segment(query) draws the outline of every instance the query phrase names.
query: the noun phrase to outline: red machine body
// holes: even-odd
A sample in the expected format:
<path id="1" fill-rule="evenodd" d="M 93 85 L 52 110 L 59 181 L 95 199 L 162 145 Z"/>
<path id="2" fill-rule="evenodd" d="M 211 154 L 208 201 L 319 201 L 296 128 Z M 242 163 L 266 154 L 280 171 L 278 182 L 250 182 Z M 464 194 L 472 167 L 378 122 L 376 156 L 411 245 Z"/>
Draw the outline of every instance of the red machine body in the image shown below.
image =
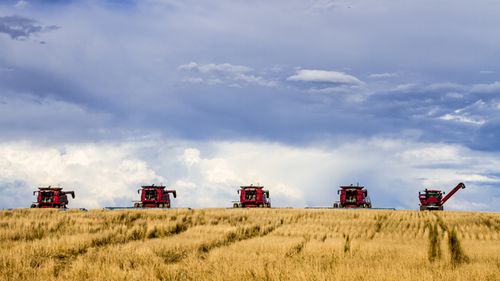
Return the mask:
<path id="1" fill-rule="evenodd" d="M 134 208 L 171 208 L 170 195 L 168 194 L 172 193 L 174 198 L 176 198 L 176 190 L 165 190 L 166 186 L 158 186 L 153 185 L 149 186 L 143 186 L 137 191 L 141 196 L 141 201 L 134 201 Z"/>
<path id="2" fill-rule="evenodd" d="M 351 186 L 340 186 L 338 193 L 340 196 L 339 200 L 333 204 L 333 208 L 370 208 L 372 207 L 370 198 L 369 198 L 367 190 L 362 186 L 356 185 L 358 186 L 349 185 Z"/>
<path id="3" fill-rule="evenodd" d="M 67 208 L 68 200 L 67 194 L 70 194 L 75 199 L 75 195 L 74 191 L 62 191 L 62 188 L 58 187 L 53 187 L 49 186 L 47 187 L 38 187 L 39 190 L 33 192 L 33 195 L 36 196 L 37 201 L 32 203 L 31 208 Z"/>
<path id="4" fill-rule="evenodd" d="M 446 194 L 440 190 L 430 189 L 426 189 L 419 192 L 420 209 L 421 211 L 428 210 L 443 210 L 444 203 L 460 189 L 464 189 L 466 184 L 460 183 L 454 188 L 443 198 L 442 194 Z"/>
<path id="5" fill-rule="evenodd" d="M 255 186 L 251 185 L 249 186 L 241 186 L 238 192 L 240 196 L 239 202 L 234 202 L 233 205 L 234 208 L 271 208 L 271 203 L 269 195 L 269 190 L 264 190 L 262 186 Z"/>

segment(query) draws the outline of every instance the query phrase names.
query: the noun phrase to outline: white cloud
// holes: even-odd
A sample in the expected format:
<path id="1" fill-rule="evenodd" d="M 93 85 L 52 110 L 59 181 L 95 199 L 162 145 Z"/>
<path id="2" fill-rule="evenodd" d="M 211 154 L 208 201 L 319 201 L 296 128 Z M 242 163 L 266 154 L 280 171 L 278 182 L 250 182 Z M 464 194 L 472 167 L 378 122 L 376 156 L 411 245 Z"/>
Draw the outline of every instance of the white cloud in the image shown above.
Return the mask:
<path id="1" fill-rule="evenodd" d="M 303 69 L 299 70 L 293 75 L 287 78 L 288 81 L 312 82 L 321 83 L 344 84 L 360 85 L 365 84 L 361 80 L 351 75 L 346 74 L 342 72 L 334 71 L 316 70 L 312 70 Z"/>
<path id="2" fill-rule="evenodd" d="M 495 101 L 488 101 L 486 102 L 480 99 L 473 103 L 469 105 L 462 108 L 457 109 L 452 112 L 439 117 L 441 120 L 452 121 L 477 125 L 482 125 L 486 123 L 490 119 L 496 118 L 499 114 L 498 109 L 498 103 Z"/>
<path id="3" fill-rule="evenodd" d="M 396 86 L 396 87 L 391 90 L 394 92 L 408 92 L 417 89 L 418 85 L 414 83 L 409 83 L 405 84 L 400 84 Z"/>
<path id="4" fill-rule="evenodd" d="M 183 82 L 196 83 L 201 83 L 205 82 L 209 85 L 227 84 L 230 87 L 241 87 L 241 81 L 245 84 L 257 85 L 265 87 L 274 87 L 278 85 L 276 81 L 270 80 L 260 76 L 250 73 L 254 71 L 250 67 L 239 65 L 234 65 L 226 63 L 220 64 L 199 64 L 195 62 L 181 65 L 177 69 L 184 71 L 191 71 L 205 77 L 189 77 L 189 79 L 184 78 Z"/>
<path id="5" fill-rule="evenodd" d="M 498 81 L 488 84 L 476 84 L 472 86 L 471 90 L 472 92 L 481 93 L 500 93 L 500 82 Z"/>
<path id="6" fill-rule="evenodd" d="M 29 207 L 31 199 L 31 191 L 40 185 L 59 185 L 67 190 L 75 190 L 76 198 L 70 202 L 69 207 L 79 207 L 94 208 L 109 205 L 122 204 L 131 205 L 130 201 L 136 199 L 135 189 L 142 184 L 164 182 L 164 178 L 158 175 L 148 167 L 147 163 L 134 156 L 136 147 L 130 145 L 100 144 L 89 144 L 65 145 L 60 147 L 36 145 L 29 142 L 18 142 L 14 143 L 0 143 L 0 189 L 9 188 L 16 188 L 12 193 L 0 200 L 0 204 L 12 207 Z"/>
<path id="7" fill-rule="evenodd" d="M 130 201 L 137 199 L 136 188 L 142 184 L 163 182 L 178 191 L 178 197 L 173 204 L 180 207 L 218 207 L 231 206 L 230 202 L 237 199 L 236 189 L 240 185 L 261 183 L 270 189 L 274 206 L 330 206 L 337 196 L 336 191 L 339 185 L 359 182 L 367 187 L 376 207 L 418 208 L 417 191 L 426 187 L 436 187 L 447 191 L 462 180 L 468 186 L 467 193 L 460 192 L 450 201 L 463 200 L 470 203 L 471 208 L 498 210 L 499 191 L 485 186 L 500 185 L 500 179 L 492 175 L 500 173 L 500 158 L 496 155 L 480 154 L 458 145 L 423 143 L 393 139 L 358 139 L 353 141 L 326 146 L 295 147 L 276 143 L 256 142 L 220 142 L 198 143 L 179 141 L 163 141 L 133 142 L 118 144 L 102 143 L 66 145 L 58 147 L 51 145 L 36 145 L 28 142 L 20 143 L 0 143 L 0 189 L 3 195 L 0 201 L 0 207 L 20 207 L 29 206 L 31 199 L 31 190 L 39 184 L 61 184 L 64 188 L 76 190 L 77 198 L 70 203 L 70 207 L 85 207 L 89 208 L 113 205 L 130 205 Z M 448 204 L 447 209 L 460 209 L 452 204 Z"/>
<path id="8" fill-rule="evenodd" d="M 408 149 L 404 151 L 399 153 L 398 157 L 405 162 L 411 163 L 412 162 L 417 163 L 428 162 L 443 164 L 443 163 L 452 164 L 464 164 L 463 159 L 458 156 L 462 153 L 462 147 L 457 146 L 433 145 L 429 145 L 425 147 L 419 147 Z"/>
<path id="9" fill-rule="evenodd" d="M 188 148 L 184 150 L 183 157 L 184 162 L 189 166 L 192 166 L 199 163 L 201 159 L 200 156 L 200 152 L 198 149 L 194 148 Z"/>
<path id="10" fill-rule="evenodd" d="M 455 121 L 463 123 L 467 123 L 477 125 L 483 125 L 485 122 L 485 120 L 478 118 L 473 118 L 465 116 L 460 115 L 446 114 L 440 117 L 441 120 L 450 121 Z"/>
<path id="11" fill-rule="evenodd" d="M 235 76 L 234 79 L 238 81 L 243 81 L 252 84 L 256 84 L 262 86 L 269 87 L 273 87 L 277 86 L 277 82 L 275 81 L 267 80 L 262 77 L 253 75 L 239 74 Z"/>
<path id="12" fill-rule="evenodd" d="M 397 73 L 391 72 L 393 73 L 378 73 L 370 74 L 369 77 L 372 78 L 380 79 L 381 78 L 388 78 L 397 77 L 398 75 L 398 73 Z"/>
<path id="13" fill-rule="evenodd" d="M 252 68 L 246 66 L 238 65 L 233 65 L 228 63 L 218 64 L 199 64 L 195 62 L 191 62 L 191 63 L 180 65 L 178 69 L 185 70 L 196 70 L 202 73 L 214 73 L 236 74 L 248 72 L 252 71 Z"/>

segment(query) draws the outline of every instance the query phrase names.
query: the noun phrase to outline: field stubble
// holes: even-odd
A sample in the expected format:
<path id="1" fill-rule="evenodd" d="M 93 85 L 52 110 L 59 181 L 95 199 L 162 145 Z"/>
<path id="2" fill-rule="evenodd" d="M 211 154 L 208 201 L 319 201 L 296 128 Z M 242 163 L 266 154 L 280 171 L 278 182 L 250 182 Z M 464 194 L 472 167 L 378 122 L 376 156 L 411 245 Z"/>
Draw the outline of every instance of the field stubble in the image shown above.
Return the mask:
<path id="1" fill-rule="evenodd" d="M 373 210 L 337 210 L 263 209 L 137 210 L 107 211 L 95 210 L 89 212 L 21 209 L 0 212 L 0 280 L 262 280 L 493 280 L 500 280 L 500 213 L 432 212 Z"/>

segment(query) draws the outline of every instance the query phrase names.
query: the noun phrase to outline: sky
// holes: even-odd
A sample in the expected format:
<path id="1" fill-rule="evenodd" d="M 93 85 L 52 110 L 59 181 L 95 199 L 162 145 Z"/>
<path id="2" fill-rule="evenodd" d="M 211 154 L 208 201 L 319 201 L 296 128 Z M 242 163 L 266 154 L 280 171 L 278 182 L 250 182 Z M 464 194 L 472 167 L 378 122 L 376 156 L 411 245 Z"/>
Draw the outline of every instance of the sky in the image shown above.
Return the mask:
<path id="1" fill-rule="evenodd" d="M 462 181 L 467 186 L 446 203 L 447 210 L 500 211 L 500 69 L 499 2 L 491 0 L 468 1 L 432 0 L 278 0 L 274 1 L 210 0 L 51 0 L 5 0 L 0 2 L 0 192 L 0 208 L 28 207 L 33 200 L 32 191 L 43 185 L 57 185 L 76 192 L 68 207 L 100 208 L 107 206 L 131 206 L 139 186 L 162 183 L 179 192 L 174 207 L 230 207 L 239 185 L 262 184 L 270 190 L 273 207 L 331 206 L 337 199 L 338 186 L 358 183 L 367 187 L 374 207 L 418 209 L 418 191 L 428 187 L 448 191 Z"/>

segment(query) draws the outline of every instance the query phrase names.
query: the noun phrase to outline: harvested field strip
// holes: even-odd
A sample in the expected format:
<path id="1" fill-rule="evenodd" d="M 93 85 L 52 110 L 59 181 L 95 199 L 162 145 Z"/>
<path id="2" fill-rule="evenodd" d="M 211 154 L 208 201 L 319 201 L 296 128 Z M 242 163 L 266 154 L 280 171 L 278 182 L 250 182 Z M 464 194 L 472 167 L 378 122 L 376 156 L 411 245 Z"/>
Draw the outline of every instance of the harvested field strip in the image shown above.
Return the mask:
<path id="1" fill-rule="evenodd" d="M 448 234 L 448 245 L 451 256 L 451 262 L 454 267 L 458 266 L 459 264 L 464 263 L 469 261 L 469 259 L 463 250 L 460 242 L 457 236 L 455 229 L 454 229 L 449 233 Z"/>
<path id="2" fill-rule="evenodd" d="M 259 225 L 256 225 L 248 227 L 240 227 L 235 230 L 228 233 L 221 239 L 219 239 L 211 243 L 207 243 L 202 245 L 197 249 L 200 254 L 205 254 L 211 251 L 212 249 L 229 245 L 236 242 L 249 239 L 256 237 L 261 237 L 267 235 L 275 229 L 275 226 L 272 225 L 263 227 Z"/>
<path id="3" fill-rule="evenodd" d="M 440 234 L 439 236 L 438 228 L 436 224 L 430 224 L 429 222 L 428 227 L 429 238 L 428 255 L 428 260 L 431 262 L 441 259 Z"/>

